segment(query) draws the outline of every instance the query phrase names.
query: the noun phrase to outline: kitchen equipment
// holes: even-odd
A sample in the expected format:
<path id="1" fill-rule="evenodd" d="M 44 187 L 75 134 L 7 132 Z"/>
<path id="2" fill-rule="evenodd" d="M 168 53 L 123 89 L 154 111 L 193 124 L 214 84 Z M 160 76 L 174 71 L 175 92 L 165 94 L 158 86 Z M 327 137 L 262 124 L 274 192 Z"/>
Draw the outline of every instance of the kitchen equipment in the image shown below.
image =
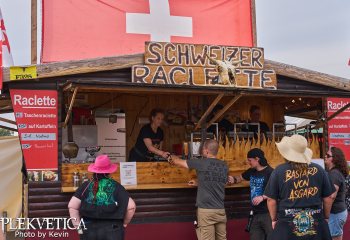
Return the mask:
<path id="1" fill-rule="evenodd" d="M 74 188 L 78 188 L 80 185 L 80 180 L 79 173 L 78 172 L 74 172 L 73 179 L 73 186 Z"/>
<path id="2" fill-rule="evenodd" d="M 66 159 L 64 161 L 69 163 L 72 158 L 76 158 L 78 153 L 79 149 L 78 145 L 74 142 L 73 138 L 72 121 L 72 116 L 70 116 L 68 126 L 67 128 L 68 142 L 63 146 L 62 151 Z"/>
<path id="3" fill-rule="evenodd" d="M 89 179 L 87 175 L 88 174 L 84 172 L 83 174 L 82 172 L 81 183 L 82 184 L 85 182 L 89 181 Z"/>

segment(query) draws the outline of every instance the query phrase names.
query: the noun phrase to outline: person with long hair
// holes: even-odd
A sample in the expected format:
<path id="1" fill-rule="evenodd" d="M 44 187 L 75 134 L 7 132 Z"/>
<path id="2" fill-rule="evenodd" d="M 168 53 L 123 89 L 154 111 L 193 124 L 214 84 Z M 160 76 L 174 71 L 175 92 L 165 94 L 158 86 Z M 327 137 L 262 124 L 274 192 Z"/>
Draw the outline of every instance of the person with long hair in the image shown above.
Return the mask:
<path id="1" fill-rule="evenodd" d="M 286 162 L 278 166 L 272 173 L 264 193 L 267 198 L 267 204 L 272 222 L 273 232 L 266 238 L 269 240 L 277 240 L 286 239 L 291 240 L 302 239 L 325 240 L 331 240 L 331 237 L 327 222 L 329 218 L 332 201 L 331 196 L 335 190 L 325 170 L 319 165 L 311 162 L 312 154 L 312 150 L 307 147 L 308 143 L 305 137 L 298 135 L 294 135 L 290 137 L 286 136 L 282 138 L 281 142 L 276 143 L 279 152 Z"/>
<path id="2" fill-rule="evenodd" d="M 264 153 L 261 149 L 257 148 L 252 148 L 247 154 L 247 161 L 250 166 L 250 168 L 238 176 L 229 177 L 229 183 L 233 183 L 233 184 L 242 182 L 242 180 L 249 181 L 250 185 L 250 196 L 251 208 L 253 212 L 253 219 L 250 226 L 250 229 L 248 229 L 250 236 L 250 240 L 265 240 L 272 230 L 271 223 L 271 219 L 268 211 L 266 197 L 264 193 L 265 188 L 274 169 L 269 165 Z"/>
<path id="3" fill-rule="evenodd" d="M 349 173 L 347 162 L 344 155 L 343 151 L 339 148 L 335 147 L 331 147 L 328 151 L 325 156 L 325 164 L 327 168 L 329 176 L 336 190 L 332 196 L 333 202 L 329 222 L 328 222 L 331 234 L 333 240 L 342 240 L 343 232 L 343 228 L 347 219 L 348 213 L 345 200 L 346 196 L 346 185 L 345 180 Z"/>
<path id="4" fill-rule="evenodd" d="M 71 199 L 68 205 L 70 217 L 74 219 L 73 225 L 77 227 L 80 225 L 82 219 L 85 229 L 79 229 L 80 239 L 83 240 L 124 240 L 124 230 L 131 220 L 135 212 L 136 206 L 134 201 L 129 196 L 129 195 L 123 186 L 113 179 L 109 175 L 117 170 L 117 165 L 111 163 L 109 157 L 106 155 L 101 155 L 96 158 L 95 163 L 89 165 L 88 170 L 89 172 L 93 173 L 93 178 L 89 181 L 83 183 L 77 190 Z"/>
<path id="5" fill-rule="evenodd" d="M 161 126 L 164 120 L 164 110 L 156 108 L 152 110 L 150 116 L 150 123 L 143 126 L 140 131 L 136 142 L 134 146 L 130 151 L 129 156 L 129 162 L 146 162 L 155 161 L 158 156 L 163 158 L 165 161 L 171 153 L 162 150 L 162 146 L 164 135 Z"/>

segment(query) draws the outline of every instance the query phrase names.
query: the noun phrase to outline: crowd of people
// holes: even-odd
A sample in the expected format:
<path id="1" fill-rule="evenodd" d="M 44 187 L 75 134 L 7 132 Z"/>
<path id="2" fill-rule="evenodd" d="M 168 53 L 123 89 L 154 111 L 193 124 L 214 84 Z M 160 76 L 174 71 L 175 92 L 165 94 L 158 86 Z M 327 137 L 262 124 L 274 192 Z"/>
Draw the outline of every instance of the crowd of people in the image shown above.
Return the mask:
<path id="1" fill-rule="evenodd" d="M 177 166 L 196 170 L 198 181 L 189 182 L 198 186 L 196 205 L 198 223 L 196 231 L 199 240 L 221 240 L 226 239 L 226 218 L 223 206 L 224 200 L 224 189 L 226 184 L 235 184 L 245 180 L 250 182 L 250 199 L 253 215 L 252 221 L 249 227 L 250 239 L 255 240 L 307 239 L 322 240 L 342 240 L 343 230 L 347 217 L 346 199 L 350 196 L 346 185 L 349 173 L 347 162 L 341 149 L 331 146 L 325 157 L 326 170 L 316 163 L 311 163 L 312 152 L 305 137 L 297 134 L 289 137 L 285 136 L 276 146 L 286 162 L 272 169 L 269 165 L 263 151 L 257 148 L 251 149 L 246 156 L 250 168 L 238 176 L 229 176 L 226 163 L 217 159 L 218 143 L 214 140 L 208 140 L 204 142 L 201 159 L 182 160 L 175 156 L 169 157 L 169 162 Z"/>
<path id="2" fill-rule="evenodd" d="M 130 150 L 129 161 L 150 161 L 157 156 L 167 160 L 171 164 L 176 166 L 195 170 L 198 178 L 192 180 L 187 184 L 197 186 L 197 196 L 195 204 L 197 208 L 196 235 L 199 240 L 226 240 L 226 226 L 227 220 L 224 202 L 226 185 L 249 181 L 251 210 L 251 221 L 248 228 L 251 240 L 278 240 L 291 239 L 342 240 L 343 230 L 350 207 L 350 180 L 347 162 L 341 149 L 331 146 L 325 156 L 325 169 L 319 165 L 311 162 L 312 152 L 305 137 L 300 135 L 286 136 L 276 145 L 285 162 L 274 169 L 270 166 L 263 151 L 258 148 L 251 149 L 247 155 L 247 162 L 250 168 L 238 176 L 230 176 L 228 167 L 225 161 L 217 159 L 219 145 L 216 140 L 205 140 L 201 148 L 201 158 L 183 159 L 166 151 L 162 150 L 163 132 L 160 127 L 164 118 L 164 112 L 158 108 L 151 111 L 150 123 L 141 128 L 135 146 Z M 77 218 L 74 224 L 78 225 L 81 219 L 85 221 L 86 229 L 79 229 L 81 239 L 124 239 L 124 230 L 135 214 L 136 205 L 122 185 L 108 176 L 117 170 L 117 165 L 110 162 L 108 156 L 102 155 L 96 158 L 95 162 L 89 166 L 88 171 L 93 172 L 93 178 L 80 186 L 70 201 L 68 206 L 71 217 Z M 261 132 L 269 131 L 268 126 L 260 120 L 260 109 L 253 105 L 250 110 L 250 121 L 259 123 Z M 219 125 L 229 130 L 233 127 L 225 121 Z M 255 133 L 257 129 L 246 129 Z"/>

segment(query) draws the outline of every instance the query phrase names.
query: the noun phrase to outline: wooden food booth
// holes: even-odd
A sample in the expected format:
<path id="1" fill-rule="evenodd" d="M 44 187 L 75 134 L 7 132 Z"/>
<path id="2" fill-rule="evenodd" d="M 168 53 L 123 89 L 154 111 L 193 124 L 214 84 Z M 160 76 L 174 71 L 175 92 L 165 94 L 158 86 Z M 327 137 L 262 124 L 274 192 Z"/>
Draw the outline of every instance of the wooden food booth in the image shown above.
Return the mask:
<path id="1" fill-rule="evenodd" d="M 37 75 L 35 80 L 9 81 L 10 70 L 5 68 L 3 102 L 10 100 L 9 90 L 23 89 L 35 91 L 42 90 L 55 90 L 58 94 L 58 151 L 57 161 L 58 169 L 57 179 L 50 181 L 29 181 L 28 217 L 39 217 L 68 216 L 67 203 L 75 190 L 73 179 L 74 172 L 87 173 L 88 163 L 84 163 L 84 159 L 71 159 L 67 162 L 62 153 L 65 135 L 71 124 L 73 129 L 80 125 L 87 126 L 96 124 L 95 116 L 99 114 L 108 120 L 109 114 L 116 114 L 119 121 L 124 119 L 125 125 L 119 132 L 125 140 L 124 149 L 115 159 L 126 162 L 128 153 L 135 143 L 140 129 L 147 119 L 151 110 L 156 107 L 166 110 L 166 125 L 161 128 L 165 131 L 163 149 L 173 153 L 182 154 L 184 149 L 180 150 L 184 143 L 190 141 L 191 132 L 197 131 L 202 138 L 208 136 L 205 129 L 225 116 L 233 123 L 240 123 L 249 119 L 249 109 L 251 105 L 258 105 L 261 109 L 262 115 L 261 120 L 267 123 L 273 133 L 265 138 L 252 138 L 241 135 L 219 136 L 220 147 L 219 158 L 228 163 L 232 175 L 238 174 L 247 169 L 246 154 L 252 147 L 261 147 L 265 152 L 269 163 L 274 167 L 282 162 L 274 143 L 283 135 L 277 135 L 274 126 L 283 126 L 285 115 L 303 117 L 313 119 L 321 119 L 325 109 L 325 98 L 330 96 L 343 97 L 350 97 L 350 85 L 349 80 L 263 59 L 263 49 L 255 47 L 251 48 L 148 42 L 145 48 L 145 54 L 131 55 L 37 65 Z M 136 163 L 137 185 L 125 186 L 137 203 L 137 211 L 134 219 L 135 223 L 192 221 L 195 215 L 195 204 L 196 189 L 187 185 L 188 180 L 195 178 L 195 172 L 170 166 L 167 162 Z M 225 205 L 229 219 L 246 217 L 249 210 L 249 195 L 248 182 L 227 187 Z M 216 69 L 216 64 L 208 59 L 206 52 L 212 58 L 217 60 L 228 59 L 239 62 L 235 69 L 236 75 L 231 83 L 224 84 Z M 327 129 L 323 126 L 323 134 L 308 134 L 310 146 L 313 150 L 315 159 L 320 158 L 326 146 Z M 216 104 L 223 104 L 223 109 L 213 117 L 210 113 Z M 73 131 L 73 141 L 79 141 L 83 136 Z M 193 128 L 189 130 L 184 126 L 189 122 L 194 122 Z M 112 177 L 120 181 L 119 169 Z M 108 146 L 100 146 L 104 148 L 97 154 L 109 151 Z M 92 146 L 78 146 L 83 148 Z"/>

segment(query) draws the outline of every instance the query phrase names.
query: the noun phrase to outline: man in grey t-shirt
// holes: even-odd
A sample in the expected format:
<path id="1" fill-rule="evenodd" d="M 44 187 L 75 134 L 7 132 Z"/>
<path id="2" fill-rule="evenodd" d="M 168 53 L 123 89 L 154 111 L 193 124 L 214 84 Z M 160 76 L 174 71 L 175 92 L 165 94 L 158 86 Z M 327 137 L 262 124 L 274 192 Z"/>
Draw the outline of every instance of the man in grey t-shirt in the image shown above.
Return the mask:
<path id="1" fill-rule="evenodd" d="M 216 159 L 219 145 L 217 141 L 213 140 L 206 140 L 203 145 L 202 152 L 203 159 L 197 159 L 183 160 L 175 156 L 169 157 L 169 163 L 182 167 L 196 170 L 198 181 L 197 197 L 196 201 L 198 225 L 197 232 L 197 236 L 199 240 L 226 240 L 226 224 L 227 220 L 224 206 L 225 186 L 227 182 L 228 172 L 227 164 L 223 161 Z"/>

